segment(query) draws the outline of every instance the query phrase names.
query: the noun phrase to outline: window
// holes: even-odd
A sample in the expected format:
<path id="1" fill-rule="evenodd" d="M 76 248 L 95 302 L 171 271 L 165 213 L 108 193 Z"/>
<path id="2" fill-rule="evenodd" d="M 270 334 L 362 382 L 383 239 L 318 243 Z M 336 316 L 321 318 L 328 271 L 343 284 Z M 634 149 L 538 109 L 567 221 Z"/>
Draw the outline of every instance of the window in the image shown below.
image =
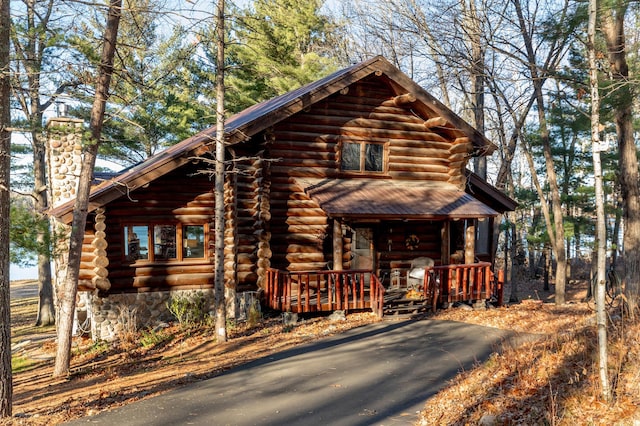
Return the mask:
<path id="1" fill-rule="evenodd" d="M 343 142 L 341 152 L 341 170 L 346 172 L 363 173 L 382 173 L 385 169 L 385 144 L 381 143 L 357 142 Z"/>
<path id="2" fill-rule="evenodd" d="M 188 226 L 184 226 L 183 231 L 184 244 L 183 247 L 183 254 L 184 258 L 200 258 L 204 257 L 204 227 L 200 225 L 190 225 Z"/>
<path id="3" fill-rule="evenodd" d="M 170 261 L 174 260 L 206 258 L 206 238 L 207 232 L 206 225 L 155 224 L 153 225 L 124 225 L 124 256 L 126 260 L 131 261 L 143 260 L 152 261 Z M 182 240 L 183 244 L 177 244 Z"/>
<path id="4" fill-rule="evenodd" d="M 163 260 L 174 259 L 177 257 L 176 244 L 176 225 L 154 225 L 154 260 Z"/>
<path id="5" fill-rule="evenodd" d="M 136 226 L 125 226 L 124 230 L 125 238 L 125 256 L 128 260 L 147 259 L 149 254 L 148 251 L 149 243 L 148 227 L 143 225 Z"/>

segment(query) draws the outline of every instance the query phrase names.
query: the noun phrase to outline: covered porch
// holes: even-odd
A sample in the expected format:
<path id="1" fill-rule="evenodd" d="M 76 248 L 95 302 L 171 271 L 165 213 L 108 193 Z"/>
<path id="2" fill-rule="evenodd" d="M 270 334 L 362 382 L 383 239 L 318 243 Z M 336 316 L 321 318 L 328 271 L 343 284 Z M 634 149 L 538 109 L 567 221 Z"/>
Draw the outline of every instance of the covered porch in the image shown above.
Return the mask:
<path id="1" fill-rule="evenodd" d="M 388 308 L 400 301 L 408 302 L 410 310 L 434 312 L 438 307 L 448 307 L 457 302 L 470 303 L 483 303 L 490 300 L 498 305 L 502 304 L 503 285 L 504 281 L 501 274 L 495 275 L 491 269 L 492 265 L 488 262 L 479 263 L 420 267 L 422 279 L 409 279 L 407 287 L 395 286 L 385 287 L 379 277 L 372 270 L 330 270 L 291 272 L 274 269 L 268 269 L 265 297 L 266 305 L 271 309 L 285 312 L 304 313 L 330 312 L 336 310 L 355 311 L 370 310 L 382 318 Z"/>
<path id="2" fill-rule="evenodd" d="M 297 179 L 299 186 L 327 215 L 327 226 L 321 245 L 324 262 L 313 268 L 297 270 L 296 265 L 273 263 L 266 277 L 264 290 L 268 307 L 279 311 L 304 312 L 371 309 L 382 316 L 388 304 L 401 300 L 409 300 L 423 310 L 432 310 L 459 302 L 476 303 L 500 296 L 500 288 L 493 273 L 493 221 L 499 212 L 463 191 L 431 185 L 424 182 L 399 182 L 370 179 Z"/>

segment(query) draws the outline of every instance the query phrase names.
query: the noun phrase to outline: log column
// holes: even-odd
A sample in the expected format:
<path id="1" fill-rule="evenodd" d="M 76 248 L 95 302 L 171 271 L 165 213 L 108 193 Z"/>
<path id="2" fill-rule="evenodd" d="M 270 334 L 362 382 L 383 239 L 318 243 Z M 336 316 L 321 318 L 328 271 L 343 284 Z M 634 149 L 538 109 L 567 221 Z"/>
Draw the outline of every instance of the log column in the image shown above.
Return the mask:
<path id="1" fill-rule="evenodd" d="M 237 279 L 238 241 L 238 225 L 237 202 L 237 175 L 236 170 L 227 171 L 224 186 L 224 208 L 225 212 L 224 251 L 224 277 L 225 299 L 227 301 L 226 312 L 228 318 L 238 319 L 238 309 L 236 293 L 238 281 Z"/>
<path id="2" fill-rule="evenodd" d="M 91 244 L 94 249 L 93 252 L 94 256 L 93 263 L 93 271 L 95 275 L 92 279 L 93 286 L 99 290 L 106 291 L 110 289 L 111 285 L 108 276 L 108 271 L 107 267 L 109 263 L 106 250 L 107 246 L 106 235 L 105 231 L 106 227 L 105 222 L 106 217 L 104 208 L 98 208 L 96 211 L 95 222 L 94 226 L 95 232 L 93 240 Z"/>
<path id="3" fill-rule="evenodd" d="M 473 220 L 469 220 L 467 224 L 465 232 L 465 253 L 464 251 L 465 259 L 465 264 L 475 263 L 475 224 Z"/>
<path id="4" fill-rule="evenodd" d="M 333 270 L 343 270 L 343 266 L 342 262 L 343 258 L 343 249 L 342 226 L 341 222 L 338 218 L 334 218 L 333 225 Z"/>
<path id="5" fill-rule="evenodd" d="M 441 265 L 449 265 L 451 261 L 450 256 L 450 232 L 451 222 L 447 220 L 443 222 L 443 225 L 441 231 Z"/>
<path id="6" fill-rule="evenodd" d="M 271 218 L 270 190 L 271 186 L 270 175 L 270 162 L 257 159 L 254 164 L 256 170 L 255 175 L 255 182 L 257 182 L 256 193 L 256 201 L 255 234 L 257 238 L 257 276 L 258 274 L 257 285 L 260 288 L 264 288 L 266 282 L 267 270 L 271 265 L 270 260 L 272 256 L 272 252 L 270 244 L 271 234 L 269 225 Z"/>

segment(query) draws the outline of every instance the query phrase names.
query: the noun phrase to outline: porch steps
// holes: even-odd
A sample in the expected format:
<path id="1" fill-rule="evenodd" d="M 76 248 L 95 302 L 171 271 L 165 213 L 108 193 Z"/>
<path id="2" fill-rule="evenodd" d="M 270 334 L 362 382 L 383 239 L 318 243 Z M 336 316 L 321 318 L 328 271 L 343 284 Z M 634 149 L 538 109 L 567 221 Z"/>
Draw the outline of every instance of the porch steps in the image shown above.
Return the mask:
<path id="1" fill-rule="evenodd" d="M 385 297 L 384 310 L 383 308 L 384 317 L 389 318 L 407 318 L 426 313 L 430 308 L 427 300 L 417 299 L 411 299 L 405 298 L 406 291 L 387 290 Z"/>

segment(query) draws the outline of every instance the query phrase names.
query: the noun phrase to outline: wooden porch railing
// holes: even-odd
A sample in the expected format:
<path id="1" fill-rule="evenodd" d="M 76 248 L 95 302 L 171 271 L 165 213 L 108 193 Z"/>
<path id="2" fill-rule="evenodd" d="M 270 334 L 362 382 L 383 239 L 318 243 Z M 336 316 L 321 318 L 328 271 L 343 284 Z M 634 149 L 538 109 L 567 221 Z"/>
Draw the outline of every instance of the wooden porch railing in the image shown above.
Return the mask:
<path id="1" fill-rule="evenodd" d="M 489 299 L 493 296 L 497 297 L 500 303 L 502 286 L 494 286 L 494 276 L 489 262 L 480 262 L 472 264 L 457 264 L 429 267 L 425 269 L 425 274 L 423 290 L 425 299 L 430 300 L 435 311 L 436 305 L 444 306 L 456 302 L 468 302 Z"/>
<path id="2" fill-rule="evenodd" d="M 370 309 L 381 318 L 384 310 L 385 288 L 375 274 L 368 270 L 348 270 L 338 271 L 328 270 L 292 272 L 268 268 L 265 289 L 265 300 L 268 307 L 278 311 L 299 313 L 312 312 L 326 312 L 338 310 L 355 310 Z M 495 297 L 499 305 L 502 303 L 502 279 L 495 280 L 489 261 L 471 264 L 460 264 L 429 267 L 425 268 L 425 277 L 422 287 L 423 299 L 428 301 L 433 312 L 439 306 L 447 306 L 457 302 L 471 302 L 487 300 Z"/>
<path id="3" fill-rule="evenodd" d="M 377 277 L 370 270 L 352 270 L 334 271 L 330 270 L 291 272 L 268 268 L 265 289 L 266 302 L 269 308 L 281 311 L 298 313 L 343 310 L 372 309 L 377 315 L 382 316 L 385 290 Z"/>

